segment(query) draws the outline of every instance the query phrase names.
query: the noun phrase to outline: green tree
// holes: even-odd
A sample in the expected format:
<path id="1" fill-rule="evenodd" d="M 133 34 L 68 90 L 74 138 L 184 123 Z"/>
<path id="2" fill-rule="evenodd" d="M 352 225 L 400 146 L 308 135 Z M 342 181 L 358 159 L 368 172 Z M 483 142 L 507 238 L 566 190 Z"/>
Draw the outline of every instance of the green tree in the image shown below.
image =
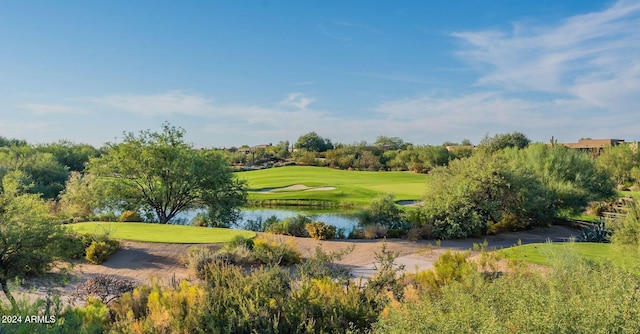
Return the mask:
<path id="1" fill-rule="evenodd" d="M 378 147 L 384 151 L 405 149 L 409 144 L 404 142 L 401 138 L 397 137 L 378 136 L 375 141 L 374 145 Z"/>
<path id="2" fill-rule="evenodd" d="M 90 158 L 99 156 L 101 152 L 92 146 L 87 144 L 78 144 L 65 140 L 60 140 L 60 141 L 36 147 L 39 152 L 51 153 L 60 164 L 67 167 L 71 171 L 75 171 L 82 172 Z"/>
<path id="3" fill-rule="evenodd" d="M 51 153 L 41 152 L 30 146 L 11 146 L 9 147 L 0 148 L 0 170 L 9 171 L 21 171 L 25 172 L 33 183 L 33 187 L 30 188 L 29 192 L 42 194 L 45 199 L 54 199 L 64 187 L 65 182 L 69 176 L 68 168 L 59 163 Z"/>
<path id="4" fill-rule="evenodd" d="M 528 146 L 525 150 L 510 149 L 504 151 L 510 161 L 513 169 L 519 169 L 521 174 L 529 173 L 535 176 L 543 185 L 546 189 L 550 207 L 555 214 L 571 214 L 581 212 L 590 201 L 608 199 L 615 197 L 614 185 L 606 171 L 597 170 L 596 163 L 588 154 L 559 145 L 550 146 L 541 143 Z"/>
<path id="5" fill-rule="evenodd" d="M 384 194 L 372 200 L 367 208 L 360 212 L 359 217 L 360 225 L 364 226 L 372 224 L 379 224 L 389 229 L 394 229 L 402 227 L 404 224 L 404 220 L 402 215 L 402 211 L 395 203 L 393 194 Z"/>
<path id="6" fill-rule="evenodd" d="M 510 147 L 515 147 L 521 149 L 527 147 L 531 142 L 527 136 L 520 132 L 515 132 L 504 134 L 497 134 L 490 138 L 488 134 L 481 140 L 479 145 L 486 147 L 493 151 L 504 149 Z"/>
<path id="7" fill-rule="evenodd" d="M 435 234 L 441 238 L 462 238 L 483 233 L 490 227 L 497 225 L 505 229 L 525 228 L 537 221 L 544 220 L 547 215 L 544 189 L 538 180 L 529 173 L 522 173 L 511 168 L 506 158 L 502 155 L 489 152 L 479 152 L 470 157 L 451 161 L 447 167 L 440 167 L 433 170 L 422 210 L 428 224 L 432 225 Z"/>
<path id="8" fill-rule="evenodd" d="M 99 204 L 99 189 L 97 189 L 98 184 L 96 182 L 95 176 L 91 174 L 83 174 L 73 171 L 59 197 L 59 201 L 63 214 L 68 217 L 78 218 L 84 220 L 89 219 L 94 213 Z"/>
<path id="9" fill-rule="evenodd" d="M 136 209 L 154 212 L 159 223 L 166 224 L 179 213 L 188 210 L 205 208 L 209 210 L 213 225 L 228 225 L 238 214 L 239 207 L 247 200 L 243 182 L 235 177 L 220 153 L 212 150 L 196 150 L 184 140 L 185 131 L 165 123 L 162 128 L 162 132 L 142 131 L 137 136 L 132 133 L 126 133 L 122 144 L 110 144 L 107 152 L 100 157 L 91 159 L 89 163 L 89 171 L 93 173 L 108 185 L 105 195 L 123 209 Z"/>
<path id="10" fill-rule="evenodd" d="M 56 258 L 55 249 L 56 240 L 62 233 L 61 226 L 47 222 L 48 210 L 46 203 L 37 195 L 28 192 L 30 186 L 26 173 L 19 171 L 15 171 L 8 174 L 1 179 L 0 200 L 0 284 L 5 295 L 14 308 L 18 306 L 9 289 L 8 282 L 15 278 L 22 278 L 29 275 L 37 275 L 46 272 Z"/>
<path id="11" fill-rule="evenodd" d="M 634 181 L 633 169 L 640 166 L 640 155 L 628 145 L 619 145 L 605 149 L 596 159 L 598 167 L 599 167 L 607 171 L 616 185 L 624 185 Z"/>
<path id="12" fill-rule="evenodd" d="M 315 132 L 310 132 L 299 137 L 297 141 L 294 146 L 295 148 L 309 151 L 314 152 L 324 152 L 333 148 L 334 146 L 329 138 L 323 138 Z"/>

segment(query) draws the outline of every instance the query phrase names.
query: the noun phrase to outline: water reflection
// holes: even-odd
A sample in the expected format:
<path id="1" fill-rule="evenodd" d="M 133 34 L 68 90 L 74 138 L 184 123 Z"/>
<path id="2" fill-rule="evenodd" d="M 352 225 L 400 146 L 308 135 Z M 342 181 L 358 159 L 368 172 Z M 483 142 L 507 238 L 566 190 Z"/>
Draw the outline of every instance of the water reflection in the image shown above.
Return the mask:
<path id="1" fill-rule="evenodd" d="M 251 222 L 256 222 L 265 221 L 274 215 L 279 220 L 300 215 L 310 216 L 313 221 L 321 221 L 326 224 L 336 226 L 337 229 L 341 229 L 348 234 L 358 223 L 356 216 L 357 210 L 348 210 L 330 209 L 326 210 L 306 209 L 299 209 L 287 207 L 288 208 L 242 208 L 242 218 L 238 221 L 234 227 L 241 227 L 246 226 Z M 191 224 L 191 220 L 202 210 L 194 210 L 179 214 L 174 221 L 175 224 Z"/>
<path id="2" fill-rule="evenodd" d="M 355 211 L 348 212 L 342 211 L 339 212 L 330 210 L 295 210 L 288 208 L 242 208 L 243 217 L 239 225 L 243 226 L 252 221 L 264 221 L 273 216 L 277 217 L 280 220 L 290 217 L 294 217 L 298 215 L 303 215 L 311 217 L 313 221 L 321 221 L 326 224 L 336 226 L 337 229 L 342 229 L 348 233 L 356 226 L 358 222 Z"/>

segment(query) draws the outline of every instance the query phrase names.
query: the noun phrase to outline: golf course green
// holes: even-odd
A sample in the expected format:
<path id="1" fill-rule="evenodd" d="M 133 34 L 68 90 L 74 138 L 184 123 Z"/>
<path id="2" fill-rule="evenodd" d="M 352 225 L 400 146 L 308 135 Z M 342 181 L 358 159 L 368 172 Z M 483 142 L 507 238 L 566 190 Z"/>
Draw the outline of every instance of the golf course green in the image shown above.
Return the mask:
<path id="1" fill-rule="evenodd" d="M 375 197 L 388 193 L 394 194 L 396 201 L 413 200 L 420 200 L 426 190 L 428 175 L 409 172 L 377 172 L 340 170 L 321 167 L 301 166 L 290 166 L 242 172 L 237 173 L 239 178 L 247 181 L 249 190 L 249 200 L 309 200 L 361 204 L 367 204 Z"/>
<path id="2" fill-rule="evenodd" d="M 228 242 L 238 235 L 249 238 L 255 237 L 256 232 L 224 228 L 212 228 L 189 226 L 146 223 L 114 222 L 88 222 L 82 223 L 64 225 L 68 228 L 80 234 L 108 234 L 110 238 L 114 239 L 145 242 L 172 243 L 217 243 Z"/>
<path id="3" fill-rule="evenodd" d="M 562 243 L 536 243 L 511 247 L 504 249 L 498 251 L 500 255 L 512 260 L 520 261 L 540 265 L 551 265 L 556 258 L 563 256 L 579 256 L 594 261 L 605 261 L 640 274 L 640 262 L 637 250 L 624 249 L 619 246 L 609 243 L 568 242 Z"/>

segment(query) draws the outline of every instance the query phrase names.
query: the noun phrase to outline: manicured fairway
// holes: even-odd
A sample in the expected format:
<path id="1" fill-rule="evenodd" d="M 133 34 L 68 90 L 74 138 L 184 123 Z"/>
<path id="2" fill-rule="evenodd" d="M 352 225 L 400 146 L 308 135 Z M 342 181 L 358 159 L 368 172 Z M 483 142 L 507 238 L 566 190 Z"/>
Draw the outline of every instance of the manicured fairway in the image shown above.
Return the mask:
<path id="1" fill-rule="evenodd" d="M 408 172 L 381 172 L 347 171 L 320 167 L 298 166 L 290 166 L 237 173 L 238 177 L 248 181 L 248 186 L 251 191 L 248 198 L 255 200 L 274 199 L 301 200 L 337 201 L 366 204 L 379 195 L 387 193 L 394 193 L 396 200 L 418 200 L 422 198 L 427 186 L 427 175 Z M 324 187 L 331 187 L 336 188 L 331 190 L 315 190 L 311 189 L 301 190 L 279 191 L 267 193 L 254 192 L 265 189 L 283 188 L 295 185 L 304 185 L 311 188 Z"/>
<path id="2" fill-rule="evenodd" d="M 637 251 L 627 249 L 623 249 L 618 246 L 608 243 L 597 243 L 570 242 L 566 243 L 550 243 L 530 244 L 499 250 L 499 253 L 510 259 L 519 260 L 534 264 L 545 265 L 551 264 L 555 258 L 565 253 L 569 256 L 578 256 L 597 261 L 607 261 L 621 267 L 626 268 L 640 274 L 640 257 Z"/>
<path id="3" fill-rule="evenodd" d="M 155 224 L 148 223 L 94 222 L 71 224 L 65 226 L 81 234 L 110 232 L 110 237 L 114 239 L 147 242 L 176 243 L 217 243 L 230 241 L 237 235 L 241 235 L 245 237 L 253 237 L 257 234 L 255 232 L 222 228 L 210 228 L 190 226 Z"/>

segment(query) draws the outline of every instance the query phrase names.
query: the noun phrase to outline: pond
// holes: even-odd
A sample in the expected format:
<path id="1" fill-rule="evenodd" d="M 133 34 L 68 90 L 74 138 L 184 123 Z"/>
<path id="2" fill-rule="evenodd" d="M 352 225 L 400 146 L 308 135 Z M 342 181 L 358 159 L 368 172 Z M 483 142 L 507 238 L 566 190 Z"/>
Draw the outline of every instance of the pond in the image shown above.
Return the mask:
<path id="1" fill-rule="evenodd" d="M 307 210 L 297 210 L 289 208 L 242 208 L 243 217 L 239 225 L 242 226 L 250 221 L 263 221 L 273 216 L 277 217 L 280 220 L 290 217 L 294 217 L 298 215 L 310 216 L 313 221 L 321 221 L 329 225 L 334 225 L 337 229 L 341 229 L 349 233 L 358 223 L 355 211 L 348 212 L 338 212 L 330 210 L 315 210 L 311 211 Z"/>
<path id="2" fill-rule="evenodd" d="M 333 225 L 347 233 L 357 226 L 358 222 L 356 215 L 358 210 L 319 210 L 299 209 L 287 207 L 285 208 L 242 208 L 242 218 L 237 222 L 237 226 L 246 226 L 249 222 L 265 221 L 274 215 L 279 220 L 300 215 L 310 216 L 313 221 L 321 221 L 329 225 Z M 189 211 L 178 215 L 177 222 L 184 224 L 190 224 L 191 220 L 199 211 Z"/>

